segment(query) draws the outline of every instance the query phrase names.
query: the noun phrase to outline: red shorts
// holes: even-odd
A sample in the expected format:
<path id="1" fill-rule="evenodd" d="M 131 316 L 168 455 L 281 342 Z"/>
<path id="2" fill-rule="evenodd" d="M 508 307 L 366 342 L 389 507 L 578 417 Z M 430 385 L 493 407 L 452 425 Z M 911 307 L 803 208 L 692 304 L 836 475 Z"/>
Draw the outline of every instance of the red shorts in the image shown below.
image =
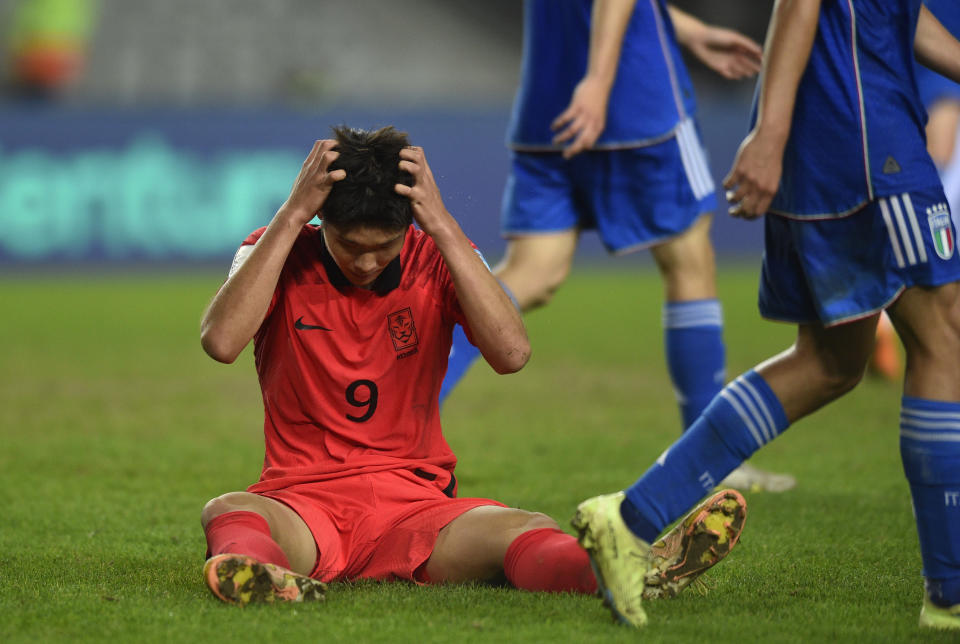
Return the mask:
<path id="1" fill-rule="evenodd" d="M 259 493 L 263 496 L 277 500 L 292 508 L 305 522 L 312 533 L 318 548 L 317 564 L 309 576 L 324 581 L 364 578 L 383 580 L 402 579 L 418 582 L 424 581 L 421 569 L 432 553 L 439 531 L 454 519 L 470 509 L 481 506 L 505 506 L 497 501 L 481 498 L 450 498 L 455 490 L 455 481 L 445 470 L 391 470 L 349 476 Z"/>

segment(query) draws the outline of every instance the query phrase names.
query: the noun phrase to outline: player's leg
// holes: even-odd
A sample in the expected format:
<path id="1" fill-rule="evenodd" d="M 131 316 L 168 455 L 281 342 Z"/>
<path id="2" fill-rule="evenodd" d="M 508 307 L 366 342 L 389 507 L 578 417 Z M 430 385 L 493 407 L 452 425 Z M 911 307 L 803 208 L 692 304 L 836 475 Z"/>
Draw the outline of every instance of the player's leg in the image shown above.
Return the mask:
<path id="1" fill-rule="evenodd" d="M 677 518 L 755 451 L 778 436 L 792 423 L 852 389 L 862 376 L 871 348 L 876 316 L 831 328 L 815 325 L 800 325 L 794 346 L 737 378 L 726 386 L 698 419 L 627 492 L 623 512 L 628 524 L 645 541 L 653 541 L 664 527 Z"/>
<path id="2" fill-rule="evenodd" d="M 878 311 L 896 295 L 897 285 L 887 278 L 885 263 L 887 231 L 873 209 L 859 215 L 828 222 L 799 223 L 767 214 L 765 218 L 766 242 L 759 302 L 764 317 L 798 323 L 798 336 L 793 347 L 729 383 L 692 425 L 629 490 L 623 504 L 595 499 L 585 500 L 587 519 L 578 525 L 582 543 L 590 546 L 591 557 L 604 576 L 608 586 L 619 589 L 613 598 L 614 610 L 642 621 L 641 592 L 636 586 L 637 566 L 615 554 L 624 550 L 596 538 L 596 533 L 613 532 L 606 527 L 621 522 L 627 534 L 649 544 L 661 530 L 751 454 L 785 430 L 792 422 L 852 388 L 862 376 L 872 345 Z M 847 287 L 846 275 L 859 275 L 862 288 L 854 297 Z M 840 321 L 863 315 L 860 320 L 827 328 L 816 320 Z"/>
<path id="3" fill-rule="evenodd" d="M 547 234 L 527 235 L 515 237 L 509 240 L 503 260 L 494 269 L 495 275 L 512 293 L 519 308 L 524 313 L 547 304 L 557 290 L 567 278 L 571 269 L 579 235 L 578 230 L 573 229 Z"/>
<path id="4" fill-rule="evenodd" d="M 722 387 L 725 380 L 725 349 L 722 336 L 723 329 L 722 310 L 716 295 L 714 250 L 709 238 L 711 216 L 705 214 L 684 232 L 650 249 L 663 280 L 665 299 L 663 314 L 664 340 L 668 370 L 678 399 L 684 429 L 690 426 Z"/>
<path id="5" fill-rule="evenodd" d="M 516 587 L 527 590 L 548 591 L 593 592 L 596 588 L 588 558 L 573 537 L 562 532 L 554 520 L 544 514 L 496 506 L 480 506 L 464 512 L 441 529 L 426 567 L 426 573 L 432 583 L 456 583 L 470 581 L 493 581 L 505 578 Z"/>
<path id="6" fill-rule="evenodd" d="M 936 628 L 960 629 L 960 362 L 956 357 L 960 352 L 960 283 L 955 282 L 934 288 L 911 288 L 889 309 L 891 317 L 904 343 L 907 358 L 900 424 L 900 446 L 905 474 L 910 483 L 926 582 L 926 597 L 921 616 L 921 625 Z"/>
<path id="7" fill-rule="evenodd" d="M 528 591 L 594 593 L 598 588 L 588 557 L 575 538 L 560 530 L 555 521 L 545 515 L 511 508 L 487 505 L 473 508 L 458 516 L 441 529 L 426 567 L 427 578 L 434 583 L 452 583 L 477 580 L 490 581 L 504 578 L 515 587 Z M 722 558 L 738 541 L 746 514 L 745 501 L 737 492 L 727 490 L 716 494 L 656 543 L 645 555 L 650 557 L 650 569 L 647 573 L 648 598 L 674 596 Z M 717 539 L 722 539 L 722 546 L 717 548 Z"/>
<path id="8" fill-rule="evenodd" d="M 608 591 L 611 608 L 620 619 L 639 626 L 647 620 L 640 603 L 646 571 L 633 558 L 619 553 L 644 552 L 667 525 L 676 519 L 759 448 L 779 435 L 794 421 L 850 390 L 861 378 L 872 346 L 876 315 L 867 319 L 831 328 L 814 325 L 800 325 L 794 346 L 731 382 L 720 392 L 698 419 L 627 492 L 622 503 L 616 495 L 599 496 L 582 503 L 573 522 Z M 717 549 L 723 545 L 718 534 Z"/>
<path id="9" fill-rule="evenodd" d="M 201 518 L 208 545 L 208 560 L 204 568 L 205 579 L 214 594 L 224 601 L 243 604 L 253 602 L 323 600 L 325 585 L 306 576 L 314 569 L 316 558 L 316 544 L 308 527 L 294 511 L 282 503 L 264 496 L 243 492 L 231 492 L 211 500 L 204 507 Z"/>
<path id="10" fill-rule="evenodd" d="M 725 356 L 722 309 L 716 297 L 716 272 L 713 246 L 709 238 L 710 216 L 703 216 L 685 232 L 651 249 L 664 282 L 665 300 L 663 316 L 665 351 L 669 371 L 677 396 L 685 429 L 690 427 L 722 388 L 725 380 Z M 780 492 L 794 488 L 797 482 L 793 476 L 763 470 L 744 463 L 732 472 L 720 485 L 747 490 Z"/>

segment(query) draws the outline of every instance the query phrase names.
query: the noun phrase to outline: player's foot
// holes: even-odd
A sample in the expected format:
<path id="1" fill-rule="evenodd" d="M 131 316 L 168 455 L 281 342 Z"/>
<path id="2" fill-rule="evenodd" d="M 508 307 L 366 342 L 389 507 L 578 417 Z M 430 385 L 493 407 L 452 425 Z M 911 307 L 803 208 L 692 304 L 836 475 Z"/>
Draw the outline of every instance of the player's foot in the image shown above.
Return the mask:
<path id="1" fill-rule="evenodd" d="M 960 603 L 949 607 L 940 607 L 933 603 L 925 594 L 919 620 L 920 627 L 926 628 L 946 630 L 960 630 Z"/>
<path id="2" fill-rule="evenodd" d="M 259 562 L 249 556 L 225 553 L 213 556 L 204 565 L 204 577 L 212 593 L 224 602 L 244 605 L 254 603 L 321 601 L 325 599 L 326 584 L 273 564 Z"/>
<path id="3" fill-rule="evenodd" d="M 616 619 L 623 623 L 639 627 L 646 623 L 647 617 L 641 605 L 645 577 L 650 567 L 649 553 L 650 545 L 635 536 L 625 524 L 620 513 L 620 506 L 624 496 L 623 492 L 590 498 L 580 504 L 571 524 L 578 532 L 578 541 L 589 554 L 601 595 Z"/>
<path id="4" fill-rule="evenodd" d="M 876 330 L 874 350 L 868 364 L 868 372 L 889 381 L 898 381 L 903 372 L 896 333 L 888 317 L 884 314 L 880 318 Z"/>
<path id="5" fill-rule="evenodd" d="M 645 577 L 644 599 L 675 596 L 708 569 L 725 557 L 733 548 L 739 540 L 747 514 L 746 502 L 741 494 L 735 490 L 727 489 L 714 494 L 691 512 L 674 528 L 651 546 L 650 551 L 651 566 Z"/>
<path id="6" fill-rule="evenodd" d="M 792 489 L 796 486 L 796 479 L 791 475 L 766 471 L 755 467 L 747 463 L 743 463 L 729 474 L 721 483 L 719 487 L 726 488 L 734 488 L 756 492 L 782 492 Z"/>

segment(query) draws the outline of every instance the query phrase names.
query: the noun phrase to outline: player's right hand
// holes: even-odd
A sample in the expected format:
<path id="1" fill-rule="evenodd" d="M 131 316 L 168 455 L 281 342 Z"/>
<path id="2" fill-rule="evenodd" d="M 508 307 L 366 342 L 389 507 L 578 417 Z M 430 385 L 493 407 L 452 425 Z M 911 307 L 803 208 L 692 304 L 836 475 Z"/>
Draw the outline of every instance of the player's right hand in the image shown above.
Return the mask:
<path id="1" fill-rule="evenodd" d="M 591 148 L 604 130 L 610 87 L 603 83 L 590 77 L 585 77 L 576 87 L 567 108 L 551 123 L 551 130 L 560 132 L 552 139 L 554 144 L 573 141 L 563 149 L 563 158 L 568 159 L 583 151 Z"/>
<path id="2" fill-rule="evenodd" d="M 344 169 L 329 171 L 330 166 L 340 155 L 334 148 L 338 144 L 334 139 L 316 140 L 310 153 L 303 163 L 289 196 L 280 210 L 290 216 L 295 224 L 304 225 L 319 213 L 334 183 L 347 177 Z"/>
<path id="3" fill-rule="evenodd" d="M 782 170 L 783 146 L 773 137 L 765 136 L 756 129 L 749 133 L 740 146 L 731 169 L 723 183 L 727 190 L 726 199 L 731 205 L 728 209 L 729 214 L 735 217 L 747 219 L 754 219 L 765 214 L 778 189 Z"/>

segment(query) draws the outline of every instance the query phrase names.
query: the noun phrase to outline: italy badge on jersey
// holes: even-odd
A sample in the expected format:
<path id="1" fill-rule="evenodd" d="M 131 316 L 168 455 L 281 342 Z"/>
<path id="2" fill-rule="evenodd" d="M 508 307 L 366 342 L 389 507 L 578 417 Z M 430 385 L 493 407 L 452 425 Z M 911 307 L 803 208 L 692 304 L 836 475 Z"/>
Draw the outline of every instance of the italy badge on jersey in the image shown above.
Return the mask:
<path id="1" fill-rule="evenodd" d="M 937 255 L 944 260 L 948 259 L 953 255 L 955 242 L 950 213 L 947 203 L 938 203 L 926 209 L 930 229 Z"/>

